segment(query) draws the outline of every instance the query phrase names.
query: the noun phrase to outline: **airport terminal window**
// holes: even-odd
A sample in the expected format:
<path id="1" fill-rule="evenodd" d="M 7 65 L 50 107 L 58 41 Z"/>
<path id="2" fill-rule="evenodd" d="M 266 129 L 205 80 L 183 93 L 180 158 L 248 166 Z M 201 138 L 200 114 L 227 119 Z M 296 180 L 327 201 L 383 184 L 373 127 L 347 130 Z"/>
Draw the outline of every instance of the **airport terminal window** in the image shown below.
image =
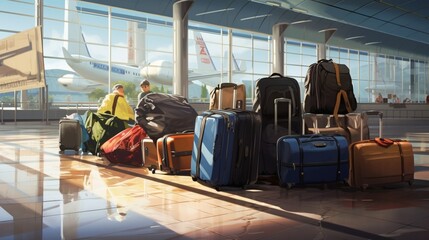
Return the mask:
<path id="1" fill-rule="evenodd" d="M 120 76 L 127 74 L 135 79 L 141 79 L 140 69 L 159 60 L 165 60 L 168 71 L 163 72 L 166 79 L 172 79 L 173 45 L 173 35 L 172 18 L 110 7 L 111 20 L 109 24 L 109 8 L 103 5 L 70 0 L 74 7 L 70 9 L 65 5 L 66 1 L 44 0 L 44 29 L 44 50 L 46 74 L 50 99 L 60 102 L 66 99 L 74 101 L 91 101 L 87 95 L 96 88 L 111 91 L 109 87 L 96 81 L 91 81 L 74 71 L 66 61 L 62 47 L 75 45 L 77 50 L 74 54 L 81 55 L 80 60 L 97 69 L 110 71 Z M 396 95 L 402 100 L 407 98 L 414 102 L 423 102 L 429 89 L 428 62 L 416 59 L 336 46 L 327 46 L 327 57 L 349 66 L 354 83 L 356 95 L 359 102 L 374 102 L 374 94 L 383 89 L 383 95 Z M 247 70 L 240 74 L 237 80 L 233 74 L 233 81 L 242 80 L 252 87 L 257 79 L 268 76 L 272 70 L 272 53 L 270 36 L 232 30 L 233 37 L 232 44 L 228 40 L 228 29 L 198 23 L 190 22 L 189 33 L 189 68 L 196 68 L 197 63 L 192 31 L 196 29 L 201 31 L 217 70 L 227 71 L 229 44 L 231 44 L 236 62 Z M 317 60 L 317 45 L 295 39 L 285 39 L 285 74 L 297 79 L 303 91 L 303 81 L 309 65 Z M 2 1 L 2 18 L 16 19 L 20 24 L 11 24 L 7 21 L 0 21 L 0 37 L 4 38 L 13 34 L 34 27 L 34 0 Z M 66 19 L 68 26 L 79 28 L 78 32 L 68 36 L 64 35 L 65 16 L 64 11 L 78 18 Z M 132 31 L 136 32 L 143 31 L 145 35 L 145 41 L 141 42 L 137 37 L 131 45 L 129 36 Z M 188 86 L 197 92 L 196 96 L 201 96 L 201 86 L 192 85 Z M 228 77 L 225 73 L 221 73 L 218 80 L 227 81 Z M 84 56 L 87 49 L 94 60 L 89 61 Z M 38 89 L 30 91 L 30 95 L 36 94 L 33 99 L 37 99 Z M 173 90 L 160 83 L 159 89 Z M 128 65 L 133 68 L 123 68 L 113 65 Z M 86 39 L 81 39 L 81 31 Z M 109 60 L 109 48 L 112 56 Z M 113 66 L 108 66 L 109 61 Z M 5 94 L 0 94 L 0 98 Z"/>

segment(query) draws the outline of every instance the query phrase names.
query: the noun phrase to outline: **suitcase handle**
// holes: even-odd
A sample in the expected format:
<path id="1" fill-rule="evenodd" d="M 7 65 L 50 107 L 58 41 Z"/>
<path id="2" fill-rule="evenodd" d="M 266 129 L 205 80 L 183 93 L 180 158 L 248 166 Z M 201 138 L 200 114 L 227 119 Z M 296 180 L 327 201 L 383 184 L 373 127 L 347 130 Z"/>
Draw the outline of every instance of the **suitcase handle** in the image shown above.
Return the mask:
<path id="1" fill-rule="evenodd" d="M 291 99 L 285 98 L 278 98 L 274 99 L 274 131 L 277 132 L 278 118 L 278 103 L 281 102 L 287 102 L 288 104 L 288 135 L 291 135 L 291 111 L 292 113 L 291 107 L 291 103 L 292 103 Z"/>
<path id="2" fill-rule="evenodd" d="M 284 77 L 282 74 L 278 73 L 272 73 L 269 77 L 271 78 L 276 77 L 280 77 L 280 78 Z"/>

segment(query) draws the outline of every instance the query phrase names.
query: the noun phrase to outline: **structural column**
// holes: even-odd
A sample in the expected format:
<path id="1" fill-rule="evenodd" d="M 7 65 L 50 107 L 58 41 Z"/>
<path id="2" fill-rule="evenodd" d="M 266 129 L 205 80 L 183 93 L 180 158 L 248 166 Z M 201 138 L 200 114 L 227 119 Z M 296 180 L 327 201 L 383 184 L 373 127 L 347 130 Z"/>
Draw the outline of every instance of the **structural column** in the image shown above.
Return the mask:
<path id="1" fill-rule="evenodd" d="M 327 29 L 319 31 L 320 32 L 325 34 L 324 38 L 324 42 L 317 45 L 317 60 L 326 59 L 326 44 L 335 32 L 338 29 L 333 28 L 331 29 Z"/>
<path id="2" fill-rule="evenodd" d="M 272 34 L 273 42 L 272 40 L 273 48 L 273 55 L 272 53 L 273 59 L 272 58 L 273 63 L 273 67 L 272 72 L 274 73 L 278 73 L 284 75 L 284 36 L 284 32 L 288 26 L 288 24 L 284 23 L 276 23 L 272 28 Z"/>
<path id="3" fill-rule="evenodd" d="M 188 97 L 188 12 L 190 8 L 193 3 L 193 0 L 181 0 L 173 3 L 173 93 Z"/>

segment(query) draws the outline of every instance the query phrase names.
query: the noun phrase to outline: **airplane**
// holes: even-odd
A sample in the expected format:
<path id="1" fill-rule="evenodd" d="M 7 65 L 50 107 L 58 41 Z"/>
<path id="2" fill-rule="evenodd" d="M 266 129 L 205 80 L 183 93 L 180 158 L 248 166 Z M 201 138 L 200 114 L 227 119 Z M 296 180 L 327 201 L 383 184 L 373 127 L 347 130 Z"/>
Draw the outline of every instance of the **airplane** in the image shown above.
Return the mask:
<path id="1" fill-rule="evenodd" d="M 66 11 L 64 32 L 65 36 L 68 40 L 62 48 L 63 55 L 69 67 L 75 71 L 77 75 L 71 76 L 64 76 L 58 79 L 58 82 L 72 90 L 82 89 L 82 87 L 95 87 L 99 84 L 108 85 L 108 74 L 110 70 L 110 78 L 111 82 L 124 81 L 138 83 L 144 78 L 150 79 L 151 83 L 167 86 L 172 86 L 173 80 L 173 66 L 172 62 L 164 60 L 159 60 L 151 62 L 141 67 L 122 64 L 112 64 L 110 68 L 108 64 L 93 58 L 90 54 L 86 44 L 84 36 L 78 23 L 78 19 L 77 12 L 70 11 Z M 191 69 L 188 73 L 188 78 L 190 83 L 197 81 L 209 86 L 216 86 L 220 81 L 221 74 L 227 74 L 217 70 L 211 58 L 206 45 L 202 37 L 201 33 L 194 31 L 194 37 L 197 56 L 197 69 Z M 239 66 L 234 58 L 234 64 L 235 68 L 232 74 L 243 73 L 246 69 L 244 65 Z M 76 4 L 74 0 L 65 1 L 66 9 L 76 9 Z M 91 80 L 87 84 L 81 82 Z"/>
<path id="2" fill-rule="evenodd" d="M 97 86 L 96 84 L 86 83 L 79 83 L 86 78 L 96 83 L 107 85 L 109 65 L 92 58 L 87 51 L 86 55 L 71 54 L 65 47 L 62 47 L 63 54 L 68 65 L 81 76 L 64 76 L 58 79 L 58 82 L 70 89 L 77 90 L 84 86 Z M 141 68 L 132 66 L 112 64 L 111 69 L 111 82 L 122 81 L 129 81 L 135 83 L 139 83 L 143 78 L 147 78 L 153 83 L 166 86 L 171 86 L 173 79 L 173 65 L 170 61 L 162 60 L 158 60 L 147 64 L 147 65 Z M 199 81 L 209 86 L 215 86 L 219 83 L 221 74 L 226 74 L 226 72 L 221 72 L 217 70 L 210 56 L 206 45 L 200 33 L 194 31 L 197 51 L 197 61 L 198 69 L 189 70 L 188 75 L 189 82 Z M 234 67 L 233 74 L 238 73 L 243 73 L 246 69 L 244 65 L 239 66 L 234 57 Z"/>
<path id="3" fill-rule="evenodd" d="M 206 44 L 200 32 L 193 31 L 194 37 L 196 54 L 197 58 L 197 69 L 190 69 L 188 72 L 188 81 L 193 82 L 198 81 L 208 86 L 214 87 L 220 83 L 220 78 L 222 74 L 227 74 L 227 71 L 222 72 L 216 69 L 215 65 L 212 60 Z M 171 62 L 164 60 L 159 60 L 149 63 L 143 67 L 140 72 L 143 77 L 151 80 L 157 82 L 164 82 L 168 81 L 171 86 L 173 77 L 173 65 Z M 244 62 L 239 66 L 235 58 L 233 56 L 234 70 L 231 72 L 234 74 L 241 73 L 245 72 L 246 68 Z"/>
<path id="4" fill-rule="evenodd" d="M 91 81 L 92 80 L 85 79 L 73 73 L 69 73 L 71 74 L 66 74 L 57 79 L 58 82 L 62 85 L 68 89 L 73 91 L 86 92 L 88 93 L 104 85 L 104 84 L 99 83 Z"/>

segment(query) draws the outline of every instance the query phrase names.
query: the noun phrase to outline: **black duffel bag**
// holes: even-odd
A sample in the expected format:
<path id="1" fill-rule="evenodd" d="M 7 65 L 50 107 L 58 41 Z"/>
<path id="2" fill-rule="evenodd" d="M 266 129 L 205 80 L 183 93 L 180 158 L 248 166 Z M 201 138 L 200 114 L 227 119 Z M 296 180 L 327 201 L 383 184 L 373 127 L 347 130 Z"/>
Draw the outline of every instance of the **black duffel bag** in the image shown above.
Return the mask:
<path id="1" fill-rule="evenodd" d="M 332 114 L 336 116 L 339 114 L 346 114 L 355 111 L 357 107 L 357 102 L 353 90 L 352 80 L 350 74 L 349 69 L 346 65 L 334 63 L 332 60 L 323 59 L 309 66 L 305 80 L 304 111 L 308 113 L 325 114 Z"/>
<path id="2" fill-rule="evenodd" d="M 192 106 L 188 102 L 186 98 L 179 95 L 160 93 L 151 93 L 148 94 L 140 100 L 135 110 L 135 120 L 145 131 L 150 138 L 155 142 L 160 138 L 167 134 L 188 131 L 193 131 L 195 127 L 195 121 L 198 114 Z"/>

